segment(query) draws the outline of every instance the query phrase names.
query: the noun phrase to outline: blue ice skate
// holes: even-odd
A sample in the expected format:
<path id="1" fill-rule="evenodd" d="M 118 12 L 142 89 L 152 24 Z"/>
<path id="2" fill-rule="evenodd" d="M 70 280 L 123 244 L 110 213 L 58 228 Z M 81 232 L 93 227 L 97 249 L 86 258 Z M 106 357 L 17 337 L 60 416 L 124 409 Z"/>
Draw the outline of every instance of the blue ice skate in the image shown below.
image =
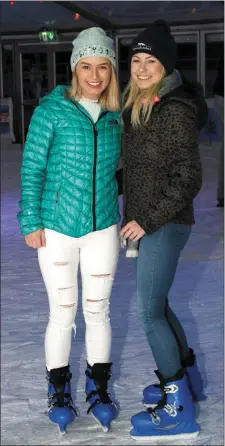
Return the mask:
<path id="1" fill-rule="evenodd" d="M 116 418 L 118 414 L 118 410 L 116 405 L 111 399 L 107 390 L 108 381 L 111 377 L 110 370 L 112 363 L 98 363 L 91 366 L 87 363 L 86 378 L 86 401 L 91 405 L 86 413 L 91 413 L 98 423 L 102 428 L 104 432 L 108 432 L 110 428 L 110 422 Z"/>
<path id="2" fill-rule="evenodd" d="M 163 398 L 154 409 L 148 409 L 137 414 L 132 417 L 131 421 L 133 428 L 130 433 L 133 439 L 147 441 L 157 441 L 161 440 L 164 442 L 170 440 L 189 440 L 195 438 L 199 433 L 199 427 L 195 421 L 195 412 L 191 394 L 187 382 L 187 377 L 182 369 L 172 378 L 163 382 Z"/>
<path id="3" fill-rule="evenodd" d="M 50 421 L 51 421 L 57 424 L 61 433 L 65 434 L 67 425 L 73 422 L 77 416 L 77 412 L 73 406 L 73 402 L 71 396 L 70 380 L 72 376 L 69 370 L 69 366 L 53 369 L 49 372 L 47 370 L 48 390 L 48 414 Z"/>
<path id="4" fill-rule="evenodd" d="M 193 401 L 196 402 L 204 401 L 206 398 L 203 393 L 203 381 L 200 373 L 198 369 L 197 364 L 196 357 L 192 349 L 189 349 L 190 354 L 186 359 L 181 361 L 182 365 L 186 370 L 188 385 L 193 397 Z M 162 389 L 160 388 L 160 384 L 151 384 L 144 389 L 143 394 L 143 404 L 149 407 L 154 408 L 158 403 L 158 402 L 162 397 Z M 160 374 L 157 369 L 155 372 L 160 382 Z"/>

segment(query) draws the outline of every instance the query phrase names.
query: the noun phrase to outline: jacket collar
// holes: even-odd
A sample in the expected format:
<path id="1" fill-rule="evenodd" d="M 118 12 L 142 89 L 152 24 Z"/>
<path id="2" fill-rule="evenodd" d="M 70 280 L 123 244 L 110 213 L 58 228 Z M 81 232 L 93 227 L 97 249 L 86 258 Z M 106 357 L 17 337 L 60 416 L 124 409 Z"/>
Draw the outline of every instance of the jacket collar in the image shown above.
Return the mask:
<path id="1" fill-rule="evenodd" d="M 158 96 L 161 98 L 176 88 L 183 84 L 180 74 L 177 70 L 174 70 L 171 74 L 165 77 L 163 83 L 162 87 L 159 92 Z"/>

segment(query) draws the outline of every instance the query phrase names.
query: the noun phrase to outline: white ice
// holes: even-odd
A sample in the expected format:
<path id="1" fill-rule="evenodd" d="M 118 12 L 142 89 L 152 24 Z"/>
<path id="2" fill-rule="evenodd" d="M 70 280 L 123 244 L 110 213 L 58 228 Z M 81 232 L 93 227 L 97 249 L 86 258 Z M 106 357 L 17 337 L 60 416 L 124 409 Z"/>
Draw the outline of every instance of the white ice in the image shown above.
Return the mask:
<path id="1" fill-rule="evenodd" d="M 2 370 L 1 413 L 1 445 L 132 445 L 136 443 L 129 436 L 131 415 L 142 409 L 141 399 L 144 386 L 154 381 L 155 364 L 136 313 L 135 296 L 135 260 L 125 258 L 124 251 L 121 251 L 111 302 L 111 317 L 113 333 L 113 344 L 112 355 L 113 367 L 112 392 L 120 404 L 120 415 L 113 424 L 109 433 L 103 433 L 91 416 L 86 414 L 87 407 L 85 401 L 84 388 L 85 374 L 84 322 L 80 306 L 77 319 L 77 334 L 72 344 L 71 367 L 73 375 L 72 387 L 73 395 L 80 412 L 79 418 L 69 427 L 66 435 L 61 437 L 56 427 L 48 419 L 45 413 L 47 383 L 45 377 L 44 352 L 43 346 L 44 334 L 48 318 L 48 306 L 46 294 L 38 266 L 36 251 L 26 247 L 20 233 L 16 216 L 20 194 L 19 187 L 20 150 L 9 147 L 2 155 L 2 251 L 2 280 L 1 339 L 2 347 L 1 366 Z M 204 378 L 207 400 L 199 404 L 197 420 L 202 431 L 196 441 L 189 444 L 215 446 L 223 444 L 223 265 L 223 210 L 216 207 L 216 179 L 218 159 L 218 144 L 213 142 L 213 146 L 207 145 L 201 146 L 201 155 L 203 164 L 204 182 L 201 192 L 195 201 L 196 224 L 193 228 L 192 236 L 184 250 L 170 295 L 172 306 L 184 325 L 190 345 L 196 352 L 200 369 Z M 188 444 L 184 442 L 175 442 L 173 444 Z"/>

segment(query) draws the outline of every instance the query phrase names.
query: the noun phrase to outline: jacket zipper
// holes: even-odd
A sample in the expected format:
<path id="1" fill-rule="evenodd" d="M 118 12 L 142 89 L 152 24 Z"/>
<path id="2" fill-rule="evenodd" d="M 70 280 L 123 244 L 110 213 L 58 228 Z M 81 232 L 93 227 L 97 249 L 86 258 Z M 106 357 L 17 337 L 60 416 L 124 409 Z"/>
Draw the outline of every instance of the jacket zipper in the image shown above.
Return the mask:
<path id="1" fill-rule="evenodd" d="M 93 206 L 92 210 L 93 214 L 93 231 L 96 231 L 96 179 L 97 161 L 97 141 L 98 133 L 96 128 L 94 125 L 94 155 L 93 174 Z"/>
<path id="2" fill-rule="evenodd" d="M 92 191 L 93 189 L 92 204 L 92 214 L 93 228 L 93 232 L 96 231 L 96 181 L 97 161 L 97 144 L 98 132 L 96 126 L 97 122 L 104 116 L 108 113 L 107 112 L 103 112 L 98 119 L 94 125 L 93 121 L 72 101 L 71 101 L 74 106 L 91 122 L 93 128 L 94 134 L 94 156 L 93 171 L 93 175 L 92 180 L 93 184 Z"/>
<path id="3" fill-rule="evenodd" d="M 127 155 L 125 151 L 124 163 L 123 176 L 124 174 L 123 181 L 124 190 L 123 199 L 123 205 L 124 215 L 126 219 L 127 211 L 127 198 L 125 193 L 127 181 Z M 125 136 L 126 140 L 128 134 L 126 132 Z M 126 143 L 125 146 L 127 145 Z"/>

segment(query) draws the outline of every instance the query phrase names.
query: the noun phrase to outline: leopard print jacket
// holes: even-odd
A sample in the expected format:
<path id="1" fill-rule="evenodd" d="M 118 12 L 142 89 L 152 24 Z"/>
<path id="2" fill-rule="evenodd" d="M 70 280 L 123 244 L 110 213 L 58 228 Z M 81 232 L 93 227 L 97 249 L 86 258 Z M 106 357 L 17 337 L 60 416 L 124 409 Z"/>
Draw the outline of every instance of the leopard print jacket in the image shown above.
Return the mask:
<path id="1" fill-rule="evenodd" d="M 137 221 L 147 234 L 151 234 L 167 223 L 176 223 L 190 225 L 195 222 L 194 218 L 193 201 L 202 186 L 202 172 L 198 144 L 199 129 L 198 120 L 200 114 L 197 96 L 189 91 L 185 91 L 185 87 L 181 85 L 161 98 L 160 102 L 156 103 L 153 107 L 151 115 L 147 125 L 134 129 L 130 123 L 130 111 L 124 113 L 123 117 L 125 129 L 123 151 L 124 168 L 123 177 L 123 188 L 124 218 L 122 226 L 133 220 Z"/>

